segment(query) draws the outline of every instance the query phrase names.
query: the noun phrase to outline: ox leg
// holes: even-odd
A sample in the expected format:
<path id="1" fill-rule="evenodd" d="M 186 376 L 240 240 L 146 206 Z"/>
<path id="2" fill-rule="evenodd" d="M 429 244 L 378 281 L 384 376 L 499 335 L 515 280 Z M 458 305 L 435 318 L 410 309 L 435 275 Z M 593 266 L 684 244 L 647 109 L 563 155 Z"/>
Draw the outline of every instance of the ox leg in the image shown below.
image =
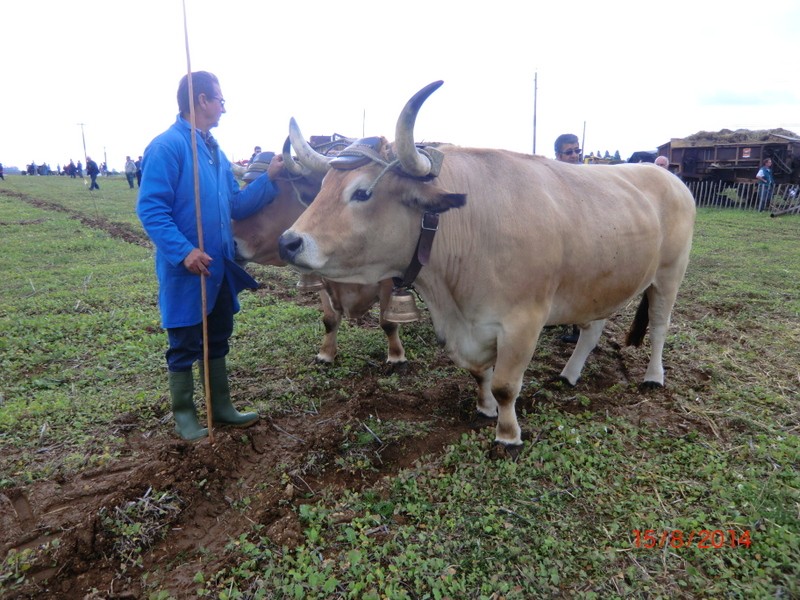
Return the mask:
<path id="1" fill-rule="evenodd" d="M 401 365 L 407 362 L 405 355 L 404 350 L 399 334 L 399 324 L 386 321 L 385 322 L 381 316 L 381 327 L 387 337 L 388 346 L 387 363 L 394 365 Z"/>
<path id="2" fill-rule="evenodd" d="M 388 346 L 387 363 L 394 365 L 399 365 L 407 362 L 402 342 L 399 335 L 399 325 L 386 320 L 385 315 L 391 299 L 392 285 L 391 280 L 382 281 L 379 293 L 379 302 L 380 314 L 379 319 L 380 325 L 387 337 Z"/>
<path id="3" fill-rule="evenodd" d="M 647 387 L 661 387 L 664 383 L 663 354 L 667 331 L 670 323 L 670 317 L 677 295 L 677 289 L 664 291 L 658 287 L 652 285 L 647 291 L 649 303 L 648 318 L 649 317 L 651 353 L 649 363 L 645 375 L 643 385 Z"/>
<path id="4" fill-rule="evenodd" d="M 469 370 L 478 385 L 478 397 L 476 409 L 479 418 L 485 418 L 494 420 L 498 415 L 498 404 L 492 392 L 493 366 L 483 370 Z"/>
<path id="5" fill-rule="evenodd" d="M 560 376 L 572 386 L 576 385 L 586 361 L 592 351 L 596 347 L 605 325 L 605 319 L 589 322 L 588 326 L 581 327 L 579 338 L 575 348 L 568 361 L 561 373 Z"/>
<path id="6" fill-rule="evenodd" d="M 335 309 L 330 296 L 325 290 L 320 290 L 320 296 L 323 312 L 323 324 L 325 328 L 325 334 L 322 345 L 319 352 L 316 356 L 316 362 L 329 364 L 333 363 L 337 353 L 337 336 L 342 318 L 342 312 Z"/>
<path id="7" fill-rule="evenodd" d="M 498 417 L 495 441 L 507 447 L 518 447 L 522 445 L 521 429 L 518 422 L 515 410 L 515 403 L 522 386 L 524 372 L 533 356 L 541 329 L 541 324 L 534 329 L 530 328 L 521 330 L 512 337 L 498 339 L 498 353 L 491 385 L 491 391 L 498 404 Z"/>

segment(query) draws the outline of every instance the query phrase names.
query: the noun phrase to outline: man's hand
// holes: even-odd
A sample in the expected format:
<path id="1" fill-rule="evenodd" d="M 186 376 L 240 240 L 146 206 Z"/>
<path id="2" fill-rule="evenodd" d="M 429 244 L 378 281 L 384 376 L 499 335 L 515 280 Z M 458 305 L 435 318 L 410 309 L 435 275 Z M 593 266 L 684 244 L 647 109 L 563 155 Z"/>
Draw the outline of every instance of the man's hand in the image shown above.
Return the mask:
<path id="1" fill-rule="evenodd" d="M 242 178 L 245 183 L 250 183 L 265 172 L 269 172 L 270 161 L 276 156 L 273 152 L 261 152 L 250 162 Z"/>
<path id="2" fill-rule="evenodd" d="M 279 154 L 276 154 L 271 161 L 267 170 L 268 176 L 270 181 L 274 182 L 278 174 L 282 171 L 284 167 L 284 163 L 283 156 Z"/>
<path id="3" fill-rule="evenodd" d="M 209 266 L 213 259 L 209 255 L 197 248 L 194 248 L 184 260 L 183 263 L 186 268 L 193 274 L 209 276 L 210 274 L 207 267 Z"/>

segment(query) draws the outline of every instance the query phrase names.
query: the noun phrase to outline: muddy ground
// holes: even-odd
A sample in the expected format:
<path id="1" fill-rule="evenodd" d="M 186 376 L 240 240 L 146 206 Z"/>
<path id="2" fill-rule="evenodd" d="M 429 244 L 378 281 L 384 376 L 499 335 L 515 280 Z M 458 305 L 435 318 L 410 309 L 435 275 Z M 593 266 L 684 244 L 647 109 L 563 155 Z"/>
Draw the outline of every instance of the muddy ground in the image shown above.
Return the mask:
<path id="1" fill-rule="evenodd" d="M 475 395 L 473 381 L 465 372 L 418 394 L 382 390 L 378 380 L 386 377 L 388 367 L 366 363 L 359 377 L 338 384 L 349 392 L 321 399 L 319 412 L 266 417 L 249 429 L 215 429 L 215 442 L 184 443 L 173 436 L 170 414 L 164 413 L 160 430 L 145 430 L 136 415 L 123 415 L 110 427 L 112 434 L 124 437 L 126 444 L 123 455 L 104 466 L 69 479 L 56 479 L 0 491 L 0 556 L 60 540 L 59 545 L 29 569 L 24 586 L 14 591 L 0 591 L 0 598 L 143 598 L 141 575 L 147 572 L 176 597 L 193 597 L 197 586 L 191 581 L 198 570 L 212 574 L 224 566 L 224 546 L 257 523 L 264 526 L 263 533 L 277 543 L 291 547 L 301 542 L 302 532 L 295 506 L 343 489 L 359 490 L 395 473 L 427 455 L 436 455 L 476 425 L 471 421 Z M 644 352 L 620 347 L 627 324 L 611 320 L 598 348 L 590 359 L 596 366 L 591 378 L 581 382 L 577 391 L 554 381 L 573 347 L 554 341 L 555 352 L 544 365 L 534 360 L 526 380 L 546 381 L 547 395 L 525 388 L 517 409 L 531 409 L 534 402 L 557 405 L 562 411 L 594 411 L 600 418 L 608 414 L 673 429 L 678 436 L 690 429 L 705 430 L 707 425 L 681 410 L 669 387 L 644 393 L 624 389 L 610 398 L 605 391 L 612 385 L 640 381 L 647 361 Z M 181 500 L 180 510 L 168 517 L 170 532 L 142 556 L 141 566 L 121 567 L 120 555 L 102 522 L 101 513 L 146 496 L 148 490 L 171 490 Z M 352 428 L 377 413 L 384 420 L 425 420 L 432 424 L 426 437 L 371 447 L 374 469 L 359 472 L 338 468 L 336 461 Z M 105 221 L 76 216 L 89 226 L 104 229 L 116 237 L 137 244 L 149 244 L 138 231 Z M 702 370 L 687 364 L 667 373 L 667 381 L 681 381 L 680 387 L 703 388 Z M 410 364 L 400 376 L 410 379 L 439 365 Z M 61 450 L 52 447 L 46 459 L 56 461 Z M 557 338 L 561 328 L 544 332 L 543 337 Z M 589 406 L 575 401 L 576 392 L 589 399 Z M 448 358 L 439 352 L 435 361 L 450 366 Z M 232 388 L 237 388 L 236 373 L 231 374 Z M 376 327 L 368 318 L 363 327 Z M 165 397 L 158 406 L 169 406 Z M 49 209 L 64 210 L 42 202 Z M 241 508 L 245 496 L 250 505 Z"/>

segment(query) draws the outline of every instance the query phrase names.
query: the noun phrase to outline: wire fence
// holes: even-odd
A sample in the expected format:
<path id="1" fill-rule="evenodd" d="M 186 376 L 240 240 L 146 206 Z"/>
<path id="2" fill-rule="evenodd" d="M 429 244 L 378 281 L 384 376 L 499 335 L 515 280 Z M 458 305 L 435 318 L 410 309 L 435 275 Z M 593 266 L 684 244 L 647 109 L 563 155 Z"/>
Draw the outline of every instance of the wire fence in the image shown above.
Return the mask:
<path id="1" fill-rule="evenodd" d="M 686 184 L 692 193 L 698 207 L 708 207 L 729 208 L 747 210 L 758 210 L 759 204 L 760 185 L 754 182 L 735 183 L 715 181 L 703 181 L 699 182 L 690 182 Z M 779 184 L 772 186 L 772 193 L 768 208 L 773 214 L 791 212 L 796 208 L 800 211 L 800 184 Z"/>

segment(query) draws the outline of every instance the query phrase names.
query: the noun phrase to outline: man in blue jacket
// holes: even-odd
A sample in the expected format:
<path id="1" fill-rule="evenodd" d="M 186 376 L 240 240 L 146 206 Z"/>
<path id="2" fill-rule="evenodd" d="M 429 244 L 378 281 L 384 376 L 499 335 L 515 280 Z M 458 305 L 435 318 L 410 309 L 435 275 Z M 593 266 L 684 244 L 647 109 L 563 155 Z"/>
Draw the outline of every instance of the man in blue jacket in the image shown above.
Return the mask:
<path id="1" fill-rule="evenodd" d="M 201 277 L 206 277 L 208 319 L 209 375 L 213 422 L 243 427 L 253 424 L 258 418 L 257 413 L 239 413 L 231 403 L 225 361 L 233 328 L 233 315 L 240 309 L 237 294 L 243 289 L 257 287 L 257 283 L 235 263 L 231 219 L 242 219 L 258 211 L 275 197 L 277 189 L 271 182 L 282 166 L 280 157 L 274 159 L 267 172 L 241 190 L 233 175 L 229 161 L 210 134 L 210 129 L 217 126 L 226 106 L 218 80 L 212 73 L 201 71 L 192 73 L 198 159 L 198 169 L 204 250 L 200 251 L 196 215 L 188 79 L 185 75 L 180 82 L 177 95 L 180 114 L 169 129 L 152 140 L 144 152 L 142 163 L 142 181 L 138 196 L 137 213 L 145 230 L 156 247 L 155 265 L 159 286 L 159 303 L 163 325 L 168 335 L 167 359 L 170 392 L 177 433 L 185 440 L 197 440 L 209 434 L 198 422 L 194 398 L 192 366 L 199 359 L 203 378 L 203 355 Z"/>
<path id="2" fill-rule="evenodd" d="M 758 182 L 759 194 L 758 213 L 769 208 L 772 196 L 772 192 L 774 181 L 772 170 L 772 158 L 766 158 L 762 160 L 762 164 L 756 176 Z"/>

